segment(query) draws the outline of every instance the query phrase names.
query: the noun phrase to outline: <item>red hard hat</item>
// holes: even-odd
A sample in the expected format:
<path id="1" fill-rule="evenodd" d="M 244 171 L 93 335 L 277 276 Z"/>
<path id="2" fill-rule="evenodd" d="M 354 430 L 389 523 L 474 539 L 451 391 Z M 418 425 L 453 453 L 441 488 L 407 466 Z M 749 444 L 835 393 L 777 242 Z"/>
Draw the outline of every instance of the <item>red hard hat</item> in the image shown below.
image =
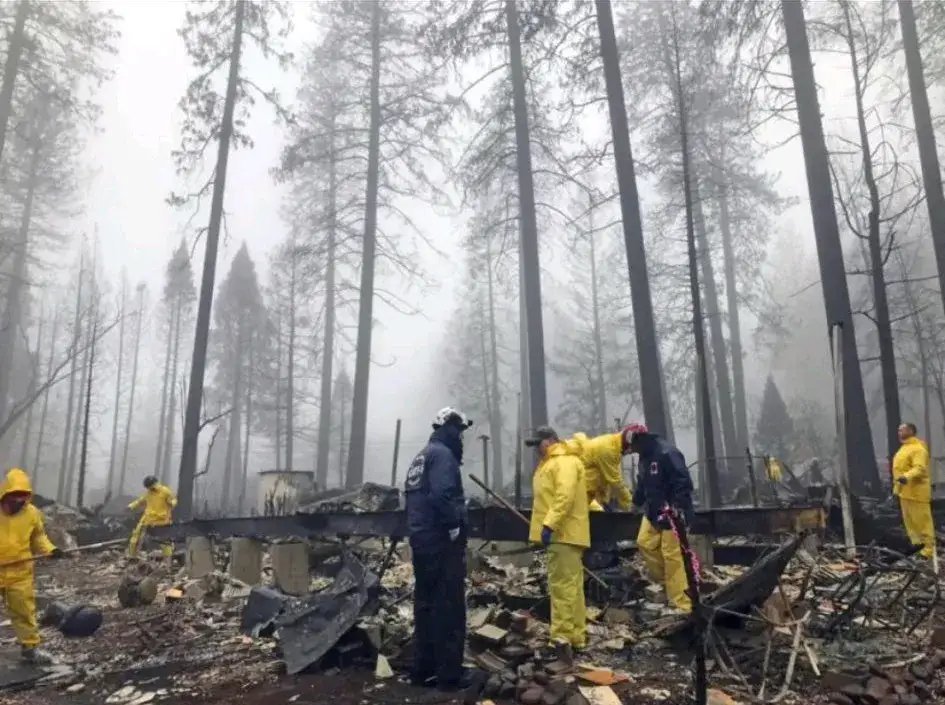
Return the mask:
<path id="1" fill-rule="evenodd" d="M 631 444 L 635 436 L 639 434 L 649 434 L 648 428 L 644 423 L 638 422 L 632 422 L 624 427 L 622 430 L 623 442 L 625 447 L 629 447 Z"/>

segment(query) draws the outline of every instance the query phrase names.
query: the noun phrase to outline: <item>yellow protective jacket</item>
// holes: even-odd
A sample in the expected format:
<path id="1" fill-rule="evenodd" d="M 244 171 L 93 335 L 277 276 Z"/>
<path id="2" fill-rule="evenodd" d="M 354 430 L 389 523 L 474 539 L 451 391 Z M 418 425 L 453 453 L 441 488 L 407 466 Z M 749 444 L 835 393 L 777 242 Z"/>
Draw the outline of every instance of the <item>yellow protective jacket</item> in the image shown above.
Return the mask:
<path id="1" fill-rule="evenodd" d="M 36 555 L 45 555 L 54 551 L 55 547 L 45 533 L 42 513 L 30 501 L 15 515 L 8 515 L 0 509 L 0 564 L 22 561 L 16 564 L 0 568 L 0 588 L 4 588 L 25 582 L 32 583 L 34 570 L 33 561 L 29 560 Z M 22 469 L 10 469 L 0 487 L 0 499 L 12 492 L 27 492 L 32 494 L 32 487 L 28 476 Z"/>
<path id="2" fill-rule="evenodd" d="M 165 485 L 156 483 L 141 496 L 130 504 L 129 509 L 136 512 L 143 504 L 146 508 L 141 520 L 142 525 L 158 526 L 167 525 L 172 522 L 172 510 L 176 506 L 177 501 L 172 491 Z"/>
<path id="3" fill-rule="evenodd" d="M 615 499 L 621 509 L 630 510 L 632 496 L 624 481 L 622 469 L 622 437 L 620 433 L 606 434 L 591 438 L 582 433 L 576 433 L 567 443 L 569 448 L 579 456 L 585 467 L 588 501 L 596 500 L 600 505 L 605 506 Z"/>
<path id="4" fill-rule="evenodd" d="M 915 436 L 904 441 L 895 455 L 893 461 L 893 493 L 902 499 L 916 501 L 931 502 L 931 487 L 929 469 L 930 456 L 927 445 Z M 906 478 L 907 483 L 903 485 L 898 482 L 900 477 Z"/>
<path id="5" fill-rule="evenodd" d="M 560 442 L 549 447 L 546 455 L 537 468 L 533 477 L 533 502 L 529 538 L 531 542 L 540 543 L 543 525 L 553 530 L 553 542 L 585 547 L 590 547 L 590 538 L 588 504 L 584 466 L 578 456 L 574 454 L 568 444 Z"/>

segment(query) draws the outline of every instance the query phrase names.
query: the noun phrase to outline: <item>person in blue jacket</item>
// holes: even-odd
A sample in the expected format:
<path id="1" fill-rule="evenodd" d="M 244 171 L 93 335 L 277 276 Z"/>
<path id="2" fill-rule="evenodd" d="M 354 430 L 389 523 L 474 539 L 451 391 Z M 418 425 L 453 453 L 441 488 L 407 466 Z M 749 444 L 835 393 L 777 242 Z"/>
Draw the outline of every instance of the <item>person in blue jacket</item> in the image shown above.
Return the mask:
<path id="1" fill-rule="evenodd" d="M 405 493 L 407 526 L 415 578 L 414 611 L 415 622 L 414 641 L 415 654 L 411 680 L 415 685 L 436 685 L 440 690 L 453 691 L 466 687 L 468 679 L 462 668 L 466 631 L 465 583 L 466 571 L 467 515 L 461 472 L 463 452 L 462 434 L 473 424 L 464 414 L 450 406 L 438 411 L 433 423 L 433 432 L 427 445 L 413 460 L 406 474 Z"/>
<path id="2" fill-rule="evenodd" d="M 679 541 L 664 513 L 670 507 L 685 525 L 691 525 L 694 511 L 692 495 L 693 489 L 692 480 L 683 455 L 674 445 L 658 435 L 650 432 L 644 424 L 634 423 L 624 428 L 625 440 L 631 451 L 639 455 L 638 476 L 632 504 L 644 509 L 645 516 L 642 520 L 637 539 L 637 547 L 653 580 L 664 585 L 667 598 L 682 612 L 692 612 L 692 605 Z"/>

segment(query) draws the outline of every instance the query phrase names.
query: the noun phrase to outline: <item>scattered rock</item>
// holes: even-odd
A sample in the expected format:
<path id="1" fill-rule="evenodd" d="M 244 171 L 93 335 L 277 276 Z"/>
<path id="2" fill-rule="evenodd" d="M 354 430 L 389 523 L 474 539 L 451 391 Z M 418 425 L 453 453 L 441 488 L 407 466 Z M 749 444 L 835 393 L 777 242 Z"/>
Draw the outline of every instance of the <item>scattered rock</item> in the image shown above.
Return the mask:
<path id="1" fill-rule="evenodd" d="M 65 692 L 71 694 L 81 693 L 85 690 L 86 686 L 84 683 L 77 683 L 68 687 Z"/>
<path id="2" fill-rule="evenodd" d="M 525 690 L 520 697 L 520 702 L 524 705 L 538 705 L 542 702 L 544 691 L 540 688 L 530 688 Z"/>
<path id="3" fill-rule="evenodd" d="M 378 654 L 377 656 L 375 672 L 375 677 L 381 679 L 387 679 L 393 677 L 394 673 L 387 658 L 383 654 Z"/>

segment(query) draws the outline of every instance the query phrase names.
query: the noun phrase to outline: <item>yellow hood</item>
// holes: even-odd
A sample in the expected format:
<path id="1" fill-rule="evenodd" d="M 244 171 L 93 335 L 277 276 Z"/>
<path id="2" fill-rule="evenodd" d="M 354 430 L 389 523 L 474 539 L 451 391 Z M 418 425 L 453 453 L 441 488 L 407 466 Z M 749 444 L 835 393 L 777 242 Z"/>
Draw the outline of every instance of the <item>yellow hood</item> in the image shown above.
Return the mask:
<path id="1" fill-rule="evenodd" d="M 0 486 L 0 499 L 9 494 L 15 492 L 26 492 L 32 495 L 32 488 L 30 480 L 26 472 L 18 468 L 14 468 L 9 470 L 4 481 Z"/>

